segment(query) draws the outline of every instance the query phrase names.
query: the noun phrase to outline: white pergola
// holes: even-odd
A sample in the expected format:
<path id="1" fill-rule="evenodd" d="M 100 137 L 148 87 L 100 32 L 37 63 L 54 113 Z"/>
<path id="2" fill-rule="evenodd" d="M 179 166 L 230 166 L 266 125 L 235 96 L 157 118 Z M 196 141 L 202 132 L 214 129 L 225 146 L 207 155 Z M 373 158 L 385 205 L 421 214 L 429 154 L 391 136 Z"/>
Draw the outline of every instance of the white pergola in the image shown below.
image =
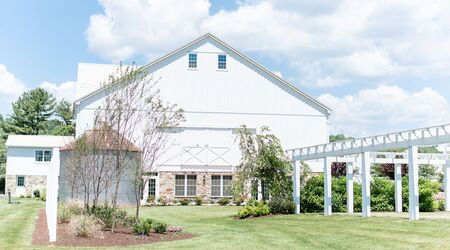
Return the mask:
<path id="1" fill-rule="evenodd" d="M 443 125 L 406 131 L 343 141 L 287 150 L 288 154 L 294 164 L 294 200 L 296 204 L 296 214 L 300 213 L 300 161 L 317 160 L 323 161 L 324 183 L 324 215 L 332 215 L 331 190 L 331 163 L 336 162 L 347 162 L 347 190 L 348 196 L 347 203 L 348 213 L 353 213 L 353 170 L 354 164 L 360 164 L 361 168 L 362 200 L 362 216 L 367 218 L 371 216 L 370 197 L 370 168 L 372 163 L 390 163 L 395 164 L 395 206 L 397 212 L 402 212 L 401 177 L 401 164 L 408 164 L 409 202 L 409 220 L 419 220 L 419 204 L 418 171 L 419 164 L 443 165 L 445 193 L 445 210 L 450 212 L 450 156 L 445 154 L 418 154 L 418 146 L 438 145 L 450 142 L 450 124 Z M 396 148 L 408 148 L 407 153 L 381 153 L 378 152 Z"/>

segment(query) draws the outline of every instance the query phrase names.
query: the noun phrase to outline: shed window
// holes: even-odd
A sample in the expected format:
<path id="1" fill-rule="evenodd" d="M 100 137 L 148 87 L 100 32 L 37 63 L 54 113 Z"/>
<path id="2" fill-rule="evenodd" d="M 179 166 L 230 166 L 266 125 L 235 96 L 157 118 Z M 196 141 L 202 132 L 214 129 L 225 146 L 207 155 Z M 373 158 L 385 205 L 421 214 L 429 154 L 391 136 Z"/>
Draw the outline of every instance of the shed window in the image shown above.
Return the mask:
<path id="1" fill-rule="evenodd" d="M 225 69 L 227 68 L 226 63 L 226 55 L 218 55 L 218 69 Z"/>
<path id="2" fill-rule="evenodd" d="M 52 151 L 50 150 L 36 150 L 35 153 L 35 161 L 38 162 L 50 162 L 52 157 Z"/>
<path id="3" fill-rule="evenodd" d="M 189 63 L 188 61 L 189 68 L 197 68 L 197 54 L 195 54 L 191 53 L 190 55 L 189 53 Z"/>
<path id="4" fill-rule="evenodd" d="M 20 187 L 24 187 L 25 185 L 25 177 L 23 176 L 18 176 L 17 179 L 17 186 Z"/>

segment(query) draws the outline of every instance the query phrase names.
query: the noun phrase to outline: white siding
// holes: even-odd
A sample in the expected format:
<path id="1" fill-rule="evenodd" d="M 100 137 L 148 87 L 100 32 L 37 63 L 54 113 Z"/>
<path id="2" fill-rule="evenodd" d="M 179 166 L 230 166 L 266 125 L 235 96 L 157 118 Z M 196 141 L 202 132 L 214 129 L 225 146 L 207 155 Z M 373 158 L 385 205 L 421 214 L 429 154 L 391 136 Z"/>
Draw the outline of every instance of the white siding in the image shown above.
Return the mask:
<path id="1" fill-rule="evenodd" d="M 182 148 L 212 144 L 218 147 L 231 147 L 233 153 L 227 154 L 227 160 L 210 165 L 238 164 L 240 157 L 237 153 L 237 145 L 233 140 L 232 129 L 244 124 L 251 128 L 258 129 L 262 126 L 268 126 L 281 141 L 285 149 L 296 147 L 301 147 L 328 142 L 328 115 L 326 110 L 291 88 L 282 83 L 212 39 L 205 39 L 193 47 L 180 52 L 162 62 L 148 68 L 149 72 L 153 74 L 154 79 L 159 79 L 158 85 L 164 100 L 178 105 L 185 110 L 186 122 L 182 125 L 183 129 L 181 133 L 173 135 L 172 147 L 160 162 L 171 166 L 176 165 L 202 165 L 193 160 L 189 163 L 185 161 L 186 154 Z M 88 98 L 81 102 L 77 110 L 77 137 L 86 130 L 92 128 L 93 115 L 94 111 L 102 102 L 101 93 Z M 188 55 L 191 51 L 197 53 L 197 69 L 188 69 Z M 227 70 L 218 70 L 218 54 L 227 54 Z"/>
<path id="2" fill-rule="evenodd" d="M 9 147 L 7 153 L 7 164 L 6 175 L 47 175 L 49 167 L 51 166 L 51 162 L 35 162 L 35 150 L 48 150 L 52 151 L 52 148 L 19 148 Z"/>

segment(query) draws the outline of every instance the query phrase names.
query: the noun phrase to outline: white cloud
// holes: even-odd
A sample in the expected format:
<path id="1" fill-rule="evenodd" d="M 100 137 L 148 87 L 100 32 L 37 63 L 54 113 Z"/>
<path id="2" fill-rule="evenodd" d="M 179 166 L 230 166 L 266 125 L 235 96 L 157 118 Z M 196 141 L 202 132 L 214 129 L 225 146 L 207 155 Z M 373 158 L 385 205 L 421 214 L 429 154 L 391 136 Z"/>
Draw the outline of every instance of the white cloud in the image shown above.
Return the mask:
<path id="1" fill-rule="evenodd" d="M 18 97 L 22 95 L 24 91 L 30 90 L 30 88 L 13 74 L 7 70 L 6 66 L 0 63 L 0 114 L 9 114 L 12 110 L 12 103 L 16 101 Z M 52 93 L 58 101 L 63 98 L 71 102 L 74 100 L 75 94 L 75 82 L 71 81 L 64 82 L 60 84 L 51 83 L 44 81 L 37 87 L 41 87 Z"/>
<path id="2" fill-rule="evenodd" d="M 148 57 L 153 57 L 169 51 L 173 49 L 181 43 L 192 38 L 200 33 L 199 27 L 201 23 L 208 15 L 210 4 L 207 0 L 185 0 L 181 1 L 173 0 L 141 0 L 119 1 L 99 0 L 104 9 L 104 13 L 91 16 L 89 26 L 86 32 L 87 41 L 90 49 L 105 58 L 110 59 L 115 62 L 121 61 L 137 54 L 142 54 Z"/>
<path id="3" fill-rule="evenodd" d="M 445 123 L 450 121 L 450 106 L 446 99 L 439 93 L 428 87 L 416 92 L 409 92 L 397 86 L 382 85 L 376 88 L 361 90 L 354 95 L 348 95 L 341 98 L 336 97 L 330 94 L 321 95 L 318 99 L 333 109 L 331 120 L 332 133 L 344 133 L 358 136 L 369 135 L 413 128 L 428 126 Z"/>
<path id="4" fill-rule="evenodd" d="M 11 103 L 17 99 L 22 93 L 26 88 L 25 84 L 21 80 L 17 78 L 11 73 L 7 70 L 6 65 L 0 64 L 0 114 L 10 111 L 11 107 Z"/>
<path id="5" fill-rule="evenodd" d="M 450 1 L 442 0 L 431 1 L 411 0 L 388 1 L 320 0 L 316 1 L 300 0 L 243 0 L 235 10 L 222 10 L 214 14 L 209 14 L 210 1 L 204 0 L 110 1 L 100 0 L 105 12 L 92 16 L 86 34 L 89 47 L 93 52 L 113 61 L 123 60 L 136 55 L 144 55 L 150 59 L 162 54 L 206 32 L 211 32 L 245 52 L 252 51 L 285 62 L 296 72 L 294 78 L 304 85 L 328 87 L 340 86 L 346 84 L 373 84 L 377 82 L 399 82 L 398 79 L 412 77 L 427 79 L 437 75 L 447 77 L 450 73 L 450 50 L 447 46 L 450 42 Z"/>
<path id="6" fill-rule="evenodd" d="M 73 102 L 75 97 L 75 90 L 76 82 L 72 81 L 67 81 L 62 83 L 58 85 L 59 84 L 51 83 L 46 81 L 42 83 L 38 86 L 44 89 L 53 94 L 56 99 L 59 100 L 64 99 L 70 102 Z"/>

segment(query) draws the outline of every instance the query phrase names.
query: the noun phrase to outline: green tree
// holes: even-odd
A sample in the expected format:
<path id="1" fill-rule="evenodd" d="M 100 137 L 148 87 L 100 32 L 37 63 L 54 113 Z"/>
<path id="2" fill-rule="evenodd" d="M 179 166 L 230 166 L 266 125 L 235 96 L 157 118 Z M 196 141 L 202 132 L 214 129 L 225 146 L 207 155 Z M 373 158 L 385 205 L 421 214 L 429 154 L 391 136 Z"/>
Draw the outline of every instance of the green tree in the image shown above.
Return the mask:
<path id="1" fill-rule="evenodd" d="M 335 135 L 330 135 L 329 138 L 329 142 L 334 142 L 341 141 L 349 139 L 353 139 L 353 137 L 348 137 L 343 134 L 337 134 Z"/>
<path id="2" fill-rule="evenodd" d="M 70 135 L 74 135 L 75 132 L 74 117 L 73 111 L 71 103 L 64 99 L 62 99 L 57 105 L 55 108 L 55 116 L 59 119 L 57 120 L 53 120 L 49 122 L 48 126 L 48 130 L 52 132 L 50 133 L 56 135 L 61 135 L 65 136 Z"/>
<path id="3" fill-rule="evenodd" d="M 15 102 L 12 104 L 13 112 L 9 119 L 6 119 L 2 126 L 4 131 L 9 134 L 19 134 L 36 135 L 44 133 L 46 130 L 47 123 L 49 119 L 54 113 L 55 104 L 55 99 L 52 94 L 41 88 L 37 88 L 23 93 L 21 97 Z"/>

